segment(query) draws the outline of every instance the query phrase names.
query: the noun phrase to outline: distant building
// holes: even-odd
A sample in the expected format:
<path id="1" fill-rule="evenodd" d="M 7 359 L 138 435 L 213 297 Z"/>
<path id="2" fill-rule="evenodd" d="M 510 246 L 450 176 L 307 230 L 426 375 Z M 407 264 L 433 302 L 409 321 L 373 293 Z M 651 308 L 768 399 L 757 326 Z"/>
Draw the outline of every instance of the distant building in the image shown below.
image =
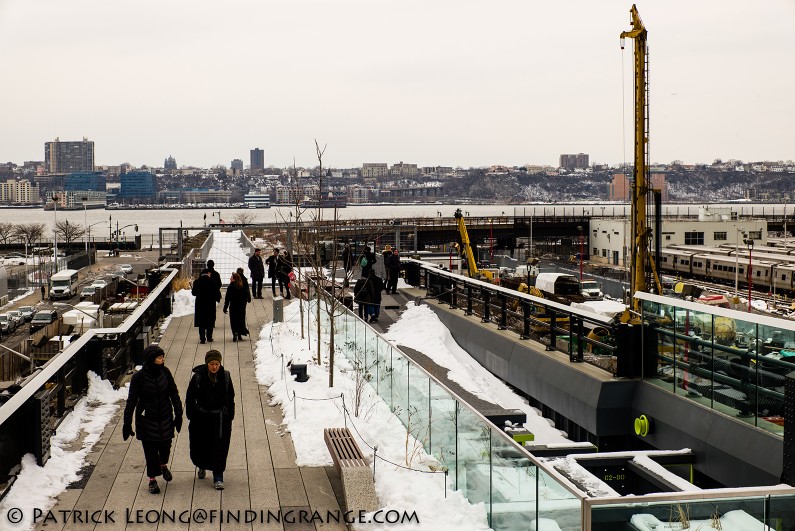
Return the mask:
<path id="1" fill-rule="evenodd" d="M 74 210 L 79 210 L 85 208 L 91 209 L 94 208 L 105 208 L 107 201 L 105 191 L 89 190 L 62 190 L 51 192 L 46 202 L 45 208 L 52 208 L 52 203 L 56 202 L 59 208 Z"/>
<path id="2" fill-rule="evenodd" d="M 158 193 L 158 202 L 172 204 L 189 204 L 212 203 L 229 203 L 232 191 L 218 190 L 206 188 L 187 188 L 189 189 L 169 190 L 164 190 Z"/>
<path id="3" fill-rule="evenodd" d="M 125 203 L 153 203 L 157 196 L 156 176 L 151 172 L 126 172 L 120 176 L 120 189 L 116 197 L 118 201 Z"/>
<path id="4" fill-rule="evenodd" d="M 294 205 L 301 202 L 305 199 L 318 201 L 319 195 L 319 187 L 316 185 L 277 185 L 274 189 L 274 195 L 275 203 L 281 205 Z"/>
<path id="5" fill-rule="evenodd" d="M 174 156 L 170 156 L 164 160 L 164 169 L 167 170 L 175 170 L 177 169 L 177 165 L 176 160 L 172 157 Z"/>
<path id="6" fill-rule="evenodd" d="M 81 172 L 90 172 L 94 171 L 94 141 L 88 141 L 84 136 L 83 141 L 69 141 L 61 142 L 58 137 L 52 142 L 45 142 L 45 168 L 48 173 L 53 174 Z"/>
<path id="7" fill-rule="evenodd" d="M 406 178 L 415 177 L 419 175 L 419 170 L 417 164 L 406 164 L 401 161 L 397 164 L 394 164 L 390 169 L 389 173 L 391 177 L 395 177 Z"/>
<path id="8" fill-rule="evenodd" d="M 378 200 L 379 194 L 378 188 L 371 186 L 352 185 L 347 187 L 347 194 L 348 202 L 354 204 L 370 203 Z"/>
<path id="9" fill-rule="evenodd" d="M 39 187 L 27 180 L 20 180 L 10 179 L 5 182 L 0 184 L 0 203 L 5 204 L 27 204 L 38 203 L 40 199 L 39 192 Z"/>
<path id="10" fill-rule="evenodd" d="M 263 173 L 265 168 L 264 161 L 264 150 L 259 148 L 255 148 L 250 151 L 250 170 L 252 175 L 259 175 Z"/>
<path id="11" fill-rule="evenodd" d="M 577 169 L 585 169 L 589 167 L 589 154 L 580 153 L 578 154 L 564 154 L 560 155 L 560 162 L 559 167 L 570 171 Z"/>
<path id="12" fill-rule="evenodd" d="M 631 185 L 629 177 L 623 173 L 613 174 L 613 180 L 610 186 L 609 200 L 613 201 L 630 201 L 631 195 Z M 668 202 L 668 187 L 666 182 L 664 173 L 652 173 L 650 180 L 651 188 L 661 190 L 661 198 L 662 202 Z"/>
<path id="13" fill-rule="evenodd" d="M 366 178 L 374 178 L 385 177 L 389 175 L 389 171 L 387 163 L 364 163 L 361 169 L 361 177 Z"/>
<path id="14" fill-rule="evenodd" d="M 233 174 L 237 175 L 238 174 L 242 173 L 244 169 L 244 164 L 242 160 L 240 159 L 233 159 L 230 164 L 230 168 Z"/>
<path id="15" fill-rule="evenodd" d="M 75 191 L 86 190 L 99 191 L 106 192 L 106 176 L 101 172 L 79 172 L 67 175 L 64 179 L 64 191 Z"/>

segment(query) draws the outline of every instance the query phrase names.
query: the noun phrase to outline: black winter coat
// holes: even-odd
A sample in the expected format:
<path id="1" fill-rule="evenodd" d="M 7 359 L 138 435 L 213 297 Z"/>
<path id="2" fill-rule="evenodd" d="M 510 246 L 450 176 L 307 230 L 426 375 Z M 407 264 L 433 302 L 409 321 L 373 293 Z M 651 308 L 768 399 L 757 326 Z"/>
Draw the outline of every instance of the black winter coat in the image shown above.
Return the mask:
<path id="1" fill-rule="evenodd" d="M 272 278 L 276 276 L 278 257 L 274 255 L 270 255 L 265 261 L 268 266 L 268 278 Z"/>
<path id="2" fill-rule="evenodd" d="M 377 275 L 371 275 L 368 280 L 371 287 L 372 293 L 372 298 L 371 300 L 373 304 L 380 305 L 382 301 L 382 292 L 385 286 L 382 278 Z"/>
<path id="3" fill-rule="evenodd" d="M 248 335 L 248 331 L 246 327 L 246 305 L 250 300 L 250 291 L 247 286 L 237 287 L 233 284 L 230 284 L 227 289 L 224 306 L 224 311 L 229 311 L 230 326 L 233 334 L 244 334 Z"/>
<path id="4" fill-rule="evenodd" d="M 215 282 L 212 278 L 205 275 L 202 275 L 194 281 L 192 289 L 192 295 L 196 296 L 194 315 L 194 327 L 210 328 L 214 328 L 216 317 L 216 303 L 221 301 L 220 291 L 216 286 Z"/>
<path id="5" fill-rule="evenodd" d="M 368 278 L 359 278 L 354 287 L 354 301 L 360 304 L 367 304 L 372 303 L 374 294 L 373 291 L 373 286 Z"/>
<path id="6" fill-rule="evenodd" d="M 264 263 L 261 256 L 254 254 L 249 258 L 248 263 L 248 267 L 250 271 L 250 276 L 252 280 L 260 280 L 264 279 L 265 273 Z"/>
<path id="7" fill-rule="evenodd" d="M 234 389 L 230 374 L 222 366 L 216 374 L 215 383 L 210 379 L 207 365 L 203 364 L 195 367 L 187 390 L 185 403 L 186 413 L 189 422 L 190 457 L 193 464 L 198 468 L 220 472 L 225 470 L 235 410 Z"/>
<path id="8" fill-rule="evenodd" d="M 124 424 L 131 424 L 135 412 L 135 426 L 136 438 L 143 441 L 161 441 L 174 438 L 174 417 L 182 417 L 183 409 L 178 390 L 172 374 L 166 366 L 151 367 L 146 365 L 132 376 L 127 401 L 124 412 Z"/>

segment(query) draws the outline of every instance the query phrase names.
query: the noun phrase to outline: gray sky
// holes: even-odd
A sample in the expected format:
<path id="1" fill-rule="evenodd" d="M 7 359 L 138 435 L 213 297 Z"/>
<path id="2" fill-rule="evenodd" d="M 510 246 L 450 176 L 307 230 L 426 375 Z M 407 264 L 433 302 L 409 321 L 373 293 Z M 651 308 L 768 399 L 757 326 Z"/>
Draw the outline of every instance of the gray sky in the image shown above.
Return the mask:
<path id="1" fill-rule="evenodd" d="M 95 140 L 97 164 L 161 165 L 172 154 L 180 165 L 227 165 L 235 157 L 248 164 L 250 148 L 264 148 L 267 165 L 316 165 L 314 139 L 327 146 L 323 166 L 349 167 L 368 162 L 409 162 L 421 165 L 484 166 L 495 164 L 557 164 L 559 153 L 589 152 L 592 162 L 619 163 L 632 158 L 632 41 L 621 53 L 618 34 L 629 27 L 629 1 L 337 0 L 231 0 L 227 2 L 187 0 L 117 2 L 105 0 L 0 0 L 0 64 L 4 80 L 1 86 L 0 161 L 43 160 L 46 140 Z M 651 97 L 651 156 L 653 161 L 710 162 L 714 159 L 795 160 L 795 3 L 791 0 L 738 1 L 732 0 L 638 1 L 638 9 L 649 32 Z"/>

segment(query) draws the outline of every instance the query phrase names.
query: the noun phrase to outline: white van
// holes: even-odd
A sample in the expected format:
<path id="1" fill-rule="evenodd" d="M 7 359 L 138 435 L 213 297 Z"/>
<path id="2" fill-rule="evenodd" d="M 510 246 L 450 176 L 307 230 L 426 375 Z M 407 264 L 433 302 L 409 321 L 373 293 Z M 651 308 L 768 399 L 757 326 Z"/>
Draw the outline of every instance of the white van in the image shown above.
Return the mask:
<path id="1" fill-rule="evenodd" d="M 67 269 L 58 272 L 52 275 L 50 281 L 50 299 L 56 300 L 54 299 L 71 298 L 77 294 L 78 272 L 77 270 Z"/>

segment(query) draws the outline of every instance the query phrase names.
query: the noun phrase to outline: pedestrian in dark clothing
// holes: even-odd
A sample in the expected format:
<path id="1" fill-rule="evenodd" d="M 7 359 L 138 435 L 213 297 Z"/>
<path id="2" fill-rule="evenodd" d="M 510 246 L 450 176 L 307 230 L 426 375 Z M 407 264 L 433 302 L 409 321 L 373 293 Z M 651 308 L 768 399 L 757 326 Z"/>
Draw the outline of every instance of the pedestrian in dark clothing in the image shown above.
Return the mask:
<path id="1" fill-rule="evenodd" d="M 277 273 L 281 295 L 287 299 L 291 299 L 290 286 L 290 274 L 293 270 L 292 260 L 289 252 L 285 250 L 281 256 L 279 256 L 277 263 Z M 286 296 L 284 293 L 286 287 Z"/>
<path id="2" fill-rule="evenodd" d="M 369 246 L 366 246 L 359 261 L 359 265 L 361 268 L 361 276 L 366 279 L 368 277 L 369 271 L 375 264 L 377 260 L 376 256 L 371 250 Z"/>
<path id="3" fill-rule="evenodd" d="M 274 248 L 271 256 L 268 257 L 265 261 L 268 267 L 268 276 L 271 280 L 271 285 L 274 298 L 276 294 L 275 288 L 278 277 L 277 273 L 279 254 L 279 248 Z"/>
<path id="4" fill-rule="evenodd" d="M 392 247 L 387 244 L 382 252 L 382 258 L 384 266 L 384 271 L 385 271 L 383 279 L 384 285 L 388 284 L 389 280 L 389 265 L 391 261 L 392 255 Z"/>
<path id="5" fill-rule="evenodd" d="M 258 247 L 248 261 L 248 267 L 250 271 L 251 283 L 251 294 L 253 298 L 262 299 L 262 287 L 265 273 L 264 264 L 261 254 L 261 251 Z"/>
<path id="6" fill-rule="evenodd" d="M 219 295 L 219 302 L 220 300 L 220 294 L 222 286 L 222 281 L 220 275 L 214 268 L 214 260 L 208 260 L 206 264 L 209 271 L 210 271 L 211 277 L 217 287 Z"/>
<path id="7" fill-rule="evenodd" d="M 195 297 L 194 326 L 199 328 L 199 333 L 200 343 L 205 344 L 205 339 L 212 343 L 213 339 L 213 330 L 216 318 L 216 303 L 220 302 L 221 298 L 221 294 L 214 281 L 209 270 L 203 270 L 199 277 L 193 282 L 192 293 Z"/>
<path id="8" fill-rule="evenodd" d="M 246 304 L 250 301 L 250 295 L 249 291 L 242 281 L 241 277 L 237 273 L 233 273 L 230 279 L 230 283 L 227 289 L 223 311 L 225 313 L 229 312 L 230 320 L 230 325 L 233 336 L 232 340 L 235 341 L 242 339 L 242 335 L 248 335 L 249 332 L 246 326 L 245 317 Z"/>
<path id="9" fill-rule="evenodd" d="M 372 268 L 369 272 L 369 282 L 372 292 L 372 297 L 370 307 L 370 322 L 378 322 L 378 318 L 380 314 L 380 307 L 382 300 L 382 292 L 384 289 L 384 281 L 377 275 Z"/>
<path id="10" fill-rule="evenodd" d="M 198 469 L 197 477 L 203 480 L 206 476 L 206 470 L 212 470 L 214 486 L 218 491 L 224 489 L 223 478 L 231 439 L 232 423 L 235 414 L 234 389 L 230 373 L 221 366 L 222 356 L 218 350 L 209 350 L 205 357 L 205 364 L 195 366 L 186 394 L 186 415 L 189 420 L 190 459 Z"/>
<path id="11" fill-rule="evenodd" d="M 183 409 L 178 390 L 172 374 L 164 364 L 164 350 L 156 345 L 150 345 L 144 351 L 145 362 L 142 368 L 133 375 L 130 384 L 128 397 L 124 412 L 122 434 L 125 441 L 132 435 L 142 442 L 146 464 L 147 475 L 149 479 L 149 492 L 155 494 L 160 492 L 156 477 L 162 474 L 165 481 L 170 482 L 173 477 L 167 466 L 174 432 L 181 430 Z M 133 413 L 135 416 L 135 426 L 137 433 L 132 430 Z"/>
<path id="12" fill-rule="evenodd" d="M 41 299 L 42 301 L 45 299 L 46 289 L 44 285 L 42 284 L 40 288 L 41 295 Z"/>
<path id="13" fill-rule="evenodd" d="M 252 303 L 252 298 L 251 293 L 249 290 L 249 284 L 247 278 L 245 277 L 243 267 L 237 269 L 237 273 L 241 278 L 247 297 L 247 303 Z M 244 323 L 247 323 L 246 316 L 246 308 L 244 305 L 243 314 L 243 319 Z M 248 335 L 249 333 L 247 327 L 245 331 L 242 335 Z"/>
<path id="14" fill-rule="evenodd" d="M 369 278 L 362 278 L 358 279 L 354 287 L 354 300 L 358 305 L 358 311 L 359 317 L 366 321 L 367 321 L 370 315 L 370 311 L 369 306 L 373 299 L 373 292 L 372 285 Z"/>
<path id="15" fill-rule="evenodd" d="M 398 248 L 392 249 L 392 255 L 388 264 L 386 264 L 388 275 L 387 282 L 385 287 L 387 293 L 397 294 L 397 285 L 400 274 L 401 263 L 400 260 Z"/>

